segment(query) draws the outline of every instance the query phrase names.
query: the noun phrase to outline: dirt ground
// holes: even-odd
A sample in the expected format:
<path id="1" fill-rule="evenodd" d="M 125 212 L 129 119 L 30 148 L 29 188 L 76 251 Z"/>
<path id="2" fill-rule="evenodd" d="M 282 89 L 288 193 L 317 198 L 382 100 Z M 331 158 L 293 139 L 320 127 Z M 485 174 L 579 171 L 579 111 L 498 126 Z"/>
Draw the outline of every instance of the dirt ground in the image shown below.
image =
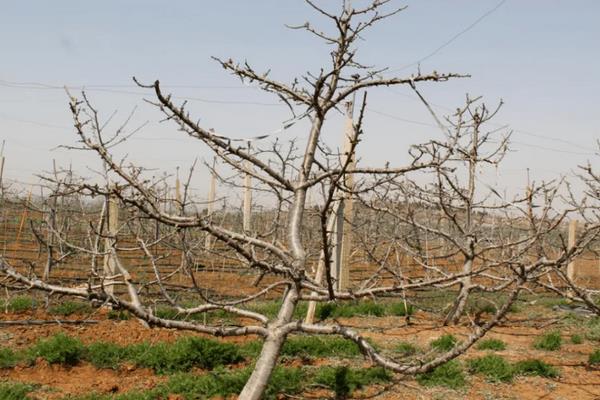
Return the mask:
<path id="1" fill-rule="evenodd" d="M 486 337 L 500 339 L 507 344 L 507 350 L 496 352 L 510 361 L 539 358 L 560 369 L 560 377 L 553 379 L 534 377 L 518 377 L 510 384 L 489 383 L 481 376 L 468 375 L 468 385 L 463 389 L 423 388 L 411 377 L 399 377 L 391 388 L 371 387 L 362 392 L 355 393 L 354 397 L 371 398 L 386 400 L 399 399 L 480 399 L 484 400 L 499 399 L 600 399 L 600 370 L 592 369 L 587 366 L 587 356 L 600 346 L 597 342 L 586 340 L 581 344 L 572 344 L 569 336 L 579 330 L 577 325 L 560 325 L 564 319 L 560 311 L 553 311 L 550 307 L 531 306 L 509 316 L 503 324 L 493 329 Z M 61 398 L 68 394 L 103 393 L 123 393 L 128 391 L 151 388 L 167 379 L 148 370 L 125 365 L 118 371 L 99 369 L 85 363 L 70 368 L 49 364 L 39 359 L 32 367 L 19 366 L 12 369 L 0 370 L 1 380 L 5 380 L 39 384 L 43 387 L 35 393 L 36 398 L 53 400 Z M 172 341 L 189 333 L 159 328 L 146 328 L 134 319 L 122 321 L 109 320 L 104 311 L 99 311 L 90 317 L 99 323 L 87 325 L 72 325 L 12 326 L 0 328 L 0 344 L 14 348 L 25 348 L 37 340 L 62 331 L 87 343 L 98 341 L 111 341 L 122 345 L 145 341 L 152 343 L 163 341 Z M 383 348 L 392 348 L 395 343 L 402 341 L 426 347 L 430 341 L 445 333 L 454 334 L 459 340 L 466 337 L 468 330 L 467 326 L 451 327 L 441 327 L 433 323 L 425 313 L 417 312 L 412 318 L 412 325 L 408 326 L 402 317 L 357 317 L 339 321 L 358 329 Z M 533 349 L 532 344 L 540 334 L 559 327 L 563 336 L 563 347 L 558 351 L 550 352 Z M 0 320 L 53 319 L 42 311 L 15 314 L 7 313 L 0 314 Z M 461 359 L 466 359 L 482 355 L 487 353 L 472 348 Z M 324 393 L 305 393 L 305 398 L 324 398 Z M 234 338 L 227 341 L 244 341 L 255 338 Z M 66 317 L 76 319 L 82 316 Z"/>

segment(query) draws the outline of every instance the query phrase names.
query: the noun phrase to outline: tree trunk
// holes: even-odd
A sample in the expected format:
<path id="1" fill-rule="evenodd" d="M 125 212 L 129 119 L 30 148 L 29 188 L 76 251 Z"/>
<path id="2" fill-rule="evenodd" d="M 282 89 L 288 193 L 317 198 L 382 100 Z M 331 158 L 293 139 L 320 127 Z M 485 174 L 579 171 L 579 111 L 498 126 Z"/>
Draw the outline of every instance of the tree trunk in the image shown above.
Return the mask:
<path id="1" fill-rule="evenodd" d="M 294 311 L 298 301 L 298 289 L 292 286 L 287 292 L 284 297 L 281 308 L 277 317 L 273 324 L 269 326 L 269 335 L 265 340 L 253 371 L 250 377 L 246 383 L 238 398 L 240 400 L 260 400 L 269 382 L 288 332 L 281 329 L 281 327 L 290 322 L 293 316 Z"/>
<path id="2" fill-rule="evenodd" d="M 445 318 L 444 325 L 457 324 L 464 312 L 472 285 L 471 282 L 471 276 L 466 276 L 461 279 L 461 286 L 459 294 L 455 300 L 452 307 L 450 311 Z M 463 264 L 463 273 L 468 273 L 472 272 L 473 261 L 469 259 Z"/>
<path id="3" fill-rule="evenodd" d="M 285 335 L 281 334 L 268 337 L 265 341 L 253 371 L 238 398 L 240 400 L 260 400 L 269 382 L 271 376 L 275 367 L 283 344 L 285 340 Z"/>

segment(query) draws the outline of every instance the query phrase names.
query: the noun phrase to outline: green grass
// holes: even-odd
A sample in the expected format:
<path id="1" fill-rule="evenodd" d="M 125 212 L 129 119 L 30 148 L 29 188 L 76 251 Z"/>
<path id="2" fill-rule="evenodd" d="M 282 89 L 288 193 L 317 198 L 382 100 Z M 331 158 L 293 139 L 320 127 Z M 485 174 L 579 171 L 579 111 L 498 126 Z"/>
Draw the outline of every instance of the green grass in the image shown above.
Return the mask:
<path id="1" fill-rule="evenodd" d="M 419 348 L 414 344 L 407 342 L 400 342 L 395 346 L 394 351 L 406 357 L 414 355 L 419 352 Z"/>
<path id="2" fill-rule="evenodd" d="M 595 351 L 589 355 L 588 360 L 588 364 L 593 365 L 600 365 L 600 349 Z"/>
<path id="3" fill-rule="evenodd" d="M 315 315 L 317 319 L 323 321 L 333 316 L 335 311 L 338 306 L 334 303 L 328 302 L 330 303 L 322 303 L 318 304 L 316 308 Z"/>
<path id="4" fill-rule="evenodd" d="M 414 307 L 409 304 L 405 306 L 404 301 L 383 301 L 379 302 L 370 300 L 365 301 L 339 302 L 341 303 L 330 302 L 317 304 L 315 315 L 318 320 L 325 320 L 329 318 L 349 318 L 359 316 L 369 316 L 382 317 L 387 315 L 392 316 L 401 316 L 412 315 L 414 312 Z M 196 314 L 188 315 L 184 313 L 179 313 L 175 308 L 165 305 L 160 305 L 155 310 L 155 315 L 160 318 L 178 320 L 204 320 L 205 314 Z M 277 300 L 275 301 L 268 301 L 252 302 L 247 305 L 247 309 L 264 315 L 270 319 L 274 318 L 280 310 L 281 305 L 281 301 Z M 206 317 L 211 320 L 218 319 L 232 321 L 237 317 L 220 309 L 206 314 Z M 306 314 L 308 306 L 307 302 L 300 302 L 294 312 L 294 319 L 302 319 Z"/>
<path id="5" fill-rule="evenodd" d="M 5 347 L 0 347 L 0 369 L 13 368 L 20 360 L 20 355 L 14 352 L 11 348 Z"/>
<path id="6" fill-rule="evenodd" d="M 162 342 L 152 345 L 145 343 L 129 346 L 127 350 L 127 358 L 135 362 L 136 366 L 150 368 L 159 374 L 188 371 L 195 367 L 211 370 L 217 367 L 241 362 L 245 359 L 236 345 L 198 337 L 186 337 L 171 343 Z"/>
<path id="7" fill-rule="evenodd" d="M 406 306 L 404 302 L 395 302 L 397 303 L 393 303 L 388 306 L 388 314 L 390 315 L 397 316 L 401 316 L 412 315 L 414 312 L 414 307 L 410 304 L 406 304 Z"/>
<path id="8" fill-rule="evenodd" d="M 571 343 L 576 344 L 582 344 L 583 342 L 583 336 L 579 334 L 573 334 L 571 337 Z"/>
<path id="9" fill-rule="evenodd" d="M 0 399 L 5 400 L 22 400 L 31 398 L 27 395 L 35 390 L 36 386 L 28 384 L 13 382 L 0 382 Z"/>
<path id="10" fill-rule="evenodd" d="M 567 306 L 571 304 L 572 302 L 562 297 L 540 297 L 535 300 L 539 305 L 551 308 L 558 305 Z"/>
<path id="11" fill-rule="evenodd" d="M 350 369 L 346 366 L 338 367 L 327 370 L 322 370 L 316 380 L 318 384 L 328 387 L 334 391 L 336 399 L 345 399 L 353 392 L 355 388 L 353 385 Z"/>
<path id="12" fill-rule="evenodd" d="M 529 359 L 527 360 L 519 361 L 515 363 L 513 367 L 516 375 L 535 376 L 545 377 L 550 378 L 554 378 L 559 376 L 558 370 L 554 367 L 548 364 L 543 361 L 536 359 Z"/>
<path id="13" fill-rule="evenodd" d="M 40 340 L 33 345 L 28 351 L 27 357 L 29 358 L 30 362 L 33 362 L 36 358 L 41 357 L 51 364 L 75 365 L 83 358 L 85 347 L 78 339 L 72 338 L 63 333 L 59 333 L 49 338 Z"/>
<path id="14" fill-rule="evenodd" d="M 283 395 L 297 395 L 317 384 L 333 391 L 338 399 L 351 395 L 354 390 L 373 384 L 386 382 L 391 379 L 391 375 L 380 367 L 359 369 L 326 366 L 315 368 L 298 368 L 276 367 L 262 398 L 269 400 L 279 399 Z M 71 396 L 68 400 L 153 400 L 170 398 L 170 395 L 178 395 L 187 400 L 215 398 L 230 398 L 240 392 L 248 379 L 252 371 L 251 367 L 229 370 L 218 368 L 201 376 L 190 373 L 176 373 L 170 376 L 167 382 L 147 391 L 117 395 L 109 395 L 91 394 L 83 396 Z"/>
<path id="15" fill-rule="evenodd" d="M 107 315 L 107 318 L 111 320 L 129 320 L 130 316 L 128 312 L 123 310 L 110 310 Z"/>
<path id="16" fill-rule="evenodd" d="M 417 375 L 416 379 L 421 385 L 426 387 L 441 386 L 453 389 L 458 389 L 466 385 L 465 376 L 461 364 L 456 360 L 452 360 L 437 367 L 431 371 L 426 373 Z"/>
<path id="17" fill-rule="evenodd" d="M 509 313 L 518 313 L 523 311 L 523 309 L 520 305 L 515 302 L 511 304 L 508 310 Z"/>
<path id="18" fill-rule="evenodd" d="M 48 313 L 52 315 L 56 315 L 67 316 L 75 314 L 87 314 L 92 311 L 92 307 L 88 303 L 72 301 L 66 301 L 60 303 L 53 306 L 48 309 Z"/>
<path id="19" fill-rule="evenodd" d="M 538 376 L 548 378 L 554 378 L 559 376 L 559 371 L 554 367 L 538 359 L 530 359 L 519 361 L 513 364 L 508 363 L 503 357 L 493 354 L 488 355 L 474 359 L 468 361 L 468 368 L 471 373 L 483 374 L 490 382 L 510 382 L 515 375 L 534 376 Z"/>
<path id="20" fill-rule="evenodd" d="M 588 322 L 588 318 L 585 317 L 572 312 L 568 312 L 557 324 L 558 326 L 566 328 L 573 328 L 580 329 L 582 325 L 584 325 Z"/>
<path id="21" fill-rule="evenodd" d="M 481 341 L 480 341 L 477 346 L 478 351 L 479 350 L 486 350 L 501 351 L 506 349 L 506 345 L 502 340 L 496 339 L 486 339 Z"/>
<path id="22" fill-rule="evenodd" d="M 238 346 L 209 339 L 194 337 L 186 337 L 171 343 L 162 342 L 151 345 L 147 343 L 136 344 L 122 347 L 112 343 L 98 342 L 85 346 L 78 340 L 61 333 L 44 340 L 40 340 L 26 352 L 31 363 L 39 356 L 53 364 L 75 365 L 82 360 L 86 360 L 99 368 L 108 368 L 117 369 L 123 361 L 132 361 L 139 367 L 150 368 L 160 374 L 188 371 L 194 368 L 201 368 L 210 370 L 220 366 L 234 364 L 244 360 Z"/>
<path id="23" fill-rule="evenodd" d="M 533 348 L 540 350 L 551 351 L 555 351 L 560 349 L 562 344 L 562 340 L 560 332 L 555 331 L 553 332 L 549 332 L 538 337 L 534 343 Z"/>
<path id="24" fill-rule="evenodd" d="M 315 384 L 326 387 L 334 392 L 336 399 L 345 399 L 349 396 L 356 390 L 374 384 L 390 382 L 392 375 L 383 368 L 377 367 L 362 369 L 357 369 L 349 368 L 345 366 L 340 367 L 322 367 L 317 370 L 312 380 Z"/>
<path id="25" fill-rule="evenodd" d="M 481 357 L 469 360 L 468 365 L 469 372 L 484 375 L 490 382 L 509 382 L 513 379 L 514 373 L 514 369 L 503 357 L 493 354 L 489 354 Z"/>
<path id="26" fill-rule="evenodd" d="M 16 353 L 12 349 L 0 347 L 0 368 L 12 368 L 23 359 L 31 365 L 40 357 L 53 364 L 74 365 L 81 361 L 87 361 L 99 368 L 108 368 L 117 370 L 123 362 L 128 361 L 139 367 L 149 368 L 160 374 L 171 374 L 177 372 L 186 372 L 194 368 L 209 370 L 242 362 L 257 357 L 262 347 L 262 341 L 251 341 L 241 345 L 221 342 L 216 340 L 190 336 L 179 339 L 173 342 L 140 343 L 124 346 L 106 342 L 95 342 L 85 346 L 78 339 L 70 337 L 61 332 L 48 338 L 39 340 L 28 349 Z M 281 356 L 288 358 L 354 358 L 361 354 L 357 345 L 353 342 L 343 338 L 332 336 L 290 336 L 282 347 Z"/>
<path id="27" fill-rule="evenodd" d="M 171 376 L 169 380 L 160 390 L 164 393 L 181 395 L 186 399 L 201 399 L 217 397 L 226 398 L 236 395 L 240 392 L 251 374 L 251 369 L 245 368 L 231 371 L 219 369 L 204 375 L 199 376 L 191 374 L 178 374 Z M 273 373 L 263 397 L 265 399 L 274 400 L 281 394 L 297 394 L 302 390 L 305 380 L 305 373 L 301 369 L 277 367 Z"/>
<path id="28" fill-rule="evenodd" d="M 438 351 L 448 351 L 455 347 L 458 342 L 455 336 L 451 334 L 446 334 L 430 342 L 430 347 Z"/>
<path id="29" fill-rule="evenodd" d="M 116 344 L 107 342 L 96 342 L 87 346 L 85 353 L 85 359 L 95 366 L 96 368 L 109 369 L 113 369 L 117 370 L 122 362 L 127 358 L 127 349 Z"/>
<path id="30" fill-rule="evenodd" d="M 336 307 L 333 311 L 332 317 L 337 318 L 349 318 L 357 316 L 368 316 L 381 317 L 385 315 L 386 311 L 385 307 L 383 304 L 372 301 L 361 301 L 359 302 L 345 303 Z"/>
<path id="31" fill-rule="evenodd" d="M 595 341 L 600 341 L 600 317 L 596 317 L 591 319 L 590 320 L 587 324 L 586 335 L 585 335 L 587 339 Z"/>
<path id="32" fill-rule="evenodd" d="M 205 375 L 199 376 L 191 374 L 177 374 L 171 377 L 163 390 L 168 393 L 182 395 L 185 399 L 202 398 L 210 398 L 218 396 L 225 398 L 239 393 L 250 375 L 250 371 L 246 369 L 235 371 L 228 371 L 219 369 Z M 276 380 L 277 373 L 278 371 L 273 373 Z"/>
<path id="33" fill-rule="evenodd" d="M 2 301 L 2 308 L 5 308 L 8 312 L 20 313 L 33 310 L 37 307 L 37 301 L 33 298 L 29 296 L 17 296 L 12 298 L 7 301 Z"/>

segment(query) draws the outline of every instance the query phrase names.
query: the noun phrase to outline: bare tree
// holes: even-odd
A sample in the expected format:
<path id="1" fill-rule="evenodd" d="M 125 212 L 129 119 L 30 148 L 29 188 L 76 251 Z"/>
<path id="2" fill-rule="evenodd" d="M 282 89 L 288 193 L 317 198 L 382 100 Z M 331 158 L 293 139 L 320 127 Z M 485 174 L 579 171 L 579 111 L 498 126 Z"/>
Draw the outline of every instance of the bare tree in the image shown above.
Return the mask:
<path id="1" fill-rule="evenodd" d="M 582 191 L 574 190 L 570 183 L 565 199 L 566 206 L 570 209 L 570 217 L 576 224 L 575 232 L 568 232 L 569 228 L 565 225 L 552 244 L 541 249 L 549 259 L 556 258 L 555 262 L 552 266 L 550 276 L 555 278 L 538 282 L 543 288 L 572 300 L 582 303 L 591 311 L 600 316 L 600 307 L 595 299 L 600 292 L 594 285 L 586 285 L 578 281 L 574 273 L 569 271 L 569 264 L 574 262 L 579 256 L 590 255 L 598 260 L 600 252 L 600 175 L 590 161 L 586 164 L 579 167 L 576 183 L 582 186 Z M 557 253 L 563 257 L 556 257 Z M 600 141 L 597 146 L 600 150 Z M 582 224 L 577 224 L 578 220 Z"/>
<path id="2" fill-rule="evenodd" d="M 295 144 L 255 145 L 251 152 L 244 142 L 223 136 L 199 124 L 182 104 L 176 104 L 173 96 L 163 91 L 159 81 L 149 85 L 136 81 L 140 87 L 152 90 L 155 96 L 153 103 L 164 116 L 164 120 L 205 145 L 233 172 L 222 180 L 238 186 L 243 175 L 251 177 L 257 190 L 275 200 L 269 224 L 253 224 L 251 229 L 228 222 L 226 217 L 198 212 L 186 190 L 174 210 L 165 207 L 162 178 L 156 178 L 143 168 L 116 157 L 113 149 L 137 130 L 126 131 L 127 120 L 110 134 L 107 122 L 85 94 L 79 99 L 70 95 L 70 108 L 80 145 L 72 147 L 95 153 L 104 164 L 110 185 L 94 183 L 86 179 L 68 181 L 63 192 L 118 199 L 127 216 L 119 226 L 119 232 L 127 230 L 137 239 L 134 247 L 120 244 L 117 235 L 100 227 L 95 230 L 96 237 L 108 237 L 108 247 L 102 250 L 94 240 L 79 250 L 94 257 L 109 255 L 115 262 L 114 275 L 93 271 L 100 281 L 78 286 L 51 283 L 19 271 L 3 261 L 1 271 L 14 280 L 38 290 L 96 300 L 127 310 L 150 325 L 188 330 L 218 336 L 259 335 L 264 341 L 252 373 L 240 395 L 239 399 L 259 399 L 265 390 L 286 338 L 293 333 L 340 335 L 356 343 L 370 360 L 399 373 L 413 374 L 427 371 L 461 354 L 501 320 L 528 280 L 539 272 L 539 259 L 532 262 L 524 256 L 525 250 L 520 248 L 499 261 L 487 261 L 487 254 L 505 251 L 493 243 L 481 250 L 476 225 L 480 204 L 474 189 L 476 164 L 493 160 L 495 154 L 483 156 L 478 151 L 488 136 L 479 136 L 479 126 L 489 118 L 487 109 L 473 110 L 471 99 L 458 115 L 469 120 L 456 122 L 457 134 L 447 142 L 433 141 L 411 149 L 412 161 L 407 165 L 369 168 L 354 165 L 356 149 L 362 136 L 368 90 L 383 87 L 445 81 L 466 76 L 461 74 L 419 73 L 406 78 L 386 77 L 385 71 L 358 62 L 356 44 L 364 32 L 375 24 L 400 12 L 402 8 L 388 9 L 390 0 L 372 0 L 365 8 L 353 9 L 346 4 L 337 15 L 308 0 L 307 4 L 332 25 L 330 30 L 322 30 L 309 23 L 294 27 L 313 34 L 330 48 L 330 64 L 315 73 L 310 73 L 288 84 L 272 79 L 269 73 L 258 72 L 247 63 L 215 59 L 226 71 L 275 95 L 289 107 L 294 121 L 304 119 L 310 125 L 305 147 L 298 151 Z M 385 296 L 403 296 L 407 291 L 461 284 L 461 293 L 451 319 L 462 312 L 468 293 L 476 287 L 470 277 L 485 275 L 501 263 L 503 268 L 498 287 L 507 291 L 507 299 L 488 320 L 473 323 L 470 337 L 452 350 L 433 358 L 411 362 L 393 360 L 381 354 L 358 332 L 340 323 L 307 323 L 293 317 L 300 301 L 343 301 Z M 392 282 L 368 279 L 349 291 L 336 288 L 331 268 L 332 239 L 328 222 L 337 202 L 343 196 L 378 199 L 369 205 L 385 217 L 391 215 L 416 229 L 415 241 L 424 233 L 433 234 L 451 243 L 464 258 L 462 271 L 442 271 L 435 268 L 436 274 L 415 277 L 395 275 Z M 248 271 L 255 271 L 259 282 L 264 276 L 271 279 L 259 290 L 232 298 L 211 296 L 193 272 L 204 251 L 221 251 Z M 362 95 L 350 145 L 344 154 L 328 149 L 322 138 L 323 125 L 331 113 L 343 112 L 345 102 L 359 91 Z M 192 307 L 182 306 L 166 284 L 174 272 L 165 273 L 159 264 L 158 246 L 173 242 L 182 255 L 179 269 L 189 277 L 202 304 Z M 222 310 L 251 322 L 242 326 L 160 318 L 153 313 L 152 301 L 144 297 L 145 288 L 156 288 L 164 299 L 182 314 L 189 315 Z M 155 278 L 144 282 L 137 281 L 122 258 L 123 252 L 143 250 Z M 441 226 L 425 225 L 414 218 L 416 202 L 435 204 L 454 231 L 442 230 Z M 267 294 L 281 296 L 281 305 L 274 319 L 247 308 L 248 303 Z M 431 171 L 439 182 L 430 191 L 421 191 L 403 177 L 416 171 Z M 469 180 L 465 191 L 447 166 L 453 162 L 467 164 Z M 393 192 L 390 187 L 405 196 L 401 203 L 413 211 L 406 214 L 387 211 Z M 307 194 L 310 190 L 322 192 L 323 198 L 312 217 L 307 210 Z M 326 267 L 321 280 L 308 273 L 319 255 Z M 222 247 L 210 250 L 204 246 L 204 237 L 200 233 L 209 234 Z M 537 237 L 530 235 L 513 241 L 514 248 L 523 243 L 528 250 Z M 402 248 L 417 260 L 422 256 L 402 237 Z M 311 243 L 305 236 L 307 229 L 316 225 L 321 232 Z M 106 290 L 107 285 L 126 287 L 126 294 Z M 354 176 L 355 185 L 348 187 L 343 178 L 348 175 Z M 156 230 L 149 229 L 148 220 L 156 223 Z M 420 261 L 424 268 L 430 269 L 429 262 Z M 486 260 L 485 265 L 477 265 L 476 259 Z"/>
<path id="3" fill-rule="evenodd" d="M 437 117 L 419 91 L 414 88 L 445 134 L 446 140 L 418 147 L 420 152 L 429 154 L 434 165 L 426 174 L 407 174 L 401 179 L 387 182 L 360 199 L 367 213 L 378 215 L 388 221 L 376 224 L 377 233 L 369 232 L 362 244 L 370 261 L 381 266 L 379 273 L 406 279 L 443 277 L 452 279 L 434 286 L 443 290 L 458 286 L 458 294 L 445 310 L 444 324 L 458 323 L 463 315 L 471 292 L 502 292 L 513 283 L 513 275 L 526 271 L 527 281 L 532 283 L 549 271 L 550 260 L 568 259 L 568 253 L 540 251 L 560 229 L 569 210 L 557 211 L 557 201 L 562 181 L 539 184 L 530 183 L 525 192 L 507 196 L 480 178 L 484 168 L 498 168 L 508 149 L 509 136 L 496 129 L 487 130 L 488 122 L 496 115 L 501 105 L 490 111 L 480 99 L 467 97 L 465 105 L 444 121 Z"/>

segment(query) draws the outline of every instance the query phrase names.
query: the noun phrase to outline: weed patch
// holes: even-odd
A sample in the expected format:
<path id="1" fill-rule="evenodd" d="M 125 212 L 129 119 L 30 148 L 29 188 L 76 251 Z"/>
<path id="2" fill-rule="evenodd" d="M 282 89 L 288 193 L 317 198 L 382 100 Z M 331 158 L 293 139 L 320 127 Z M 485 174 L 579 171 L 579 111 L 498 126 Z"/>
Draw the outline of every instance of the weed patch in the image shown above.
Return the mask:
<path id="1" fill-rule="evenodd" d="M 363 301 L 365 302 L 333 303 L 325 303 L 317 307 L 316 315 L 320 320 L 324 320 L 328 318 L 349 318 L 357 316 L 370 316 L 381 317 L 386 314 L 386 308 L 383 304 L 372 301 Z"/>
<path id="2" fill-rule="evenodd" d="M 558 377 L 559 373 L 557 369 L 541 360 L 535 359 L 527 359 L 529 360 L 518 361 L 514 366 L 515 375 L 537 376 L 551 378 Z"/>
<path id="3" fill-rule="evenodd" d="M 600 350 L 596 350 L 588 356 L 588 363 L 591 365 L 600 365 Z"/>
<path id="4" fill-rule="evenodd" d="M 36 386 L 28 384 L 19 383 L 13 382 L 2 382 L 0 385 L 0 399 L 5 400 L 22 400 L 31 398 L 27 395 L 35 390 Z"/>
<path id="5" fill-rule="evenodd" d="M 571 337 L 571 343 L 576 344 L 582 344 L 583 342 L 583 338 L 581 335 L 577 334 L 573 334 Z"/>
<path id="6" fill-rule="evenodd" d="M 354 357 L 360 355 L 360 351 L 357 345 L 353 342 L 343 338 L 323 336 L 297 336 L 288 338 L 282 348 L 281 355 L 291 357 Z"/>
<path id="7" fill-rule="evenodd" d="M 479 350 L 486 350 L 501 351 L 506 349 L 506 345 L 502 340 L 496 339 L 487 339 L 479 342 L 477 346 L 478 351 Z"/>
<path id="8" fill-rule="evenodd" d="M 413 314 L 414 312 L 414 307 L 410 304 L 406 304 L 403 302 L 397 302 L 389 305 L 388 309 L 388 313 L 389 315 L 398 316 L 409 316 Z"/>
<path id="9" fill-rule="evenodd" d="M 351 395 L 355 390 L 360 389 L 366 386 L 378 383 L 384 383 L 390 381 L 392 376 L 388 371 L 380 367 L 376 367 L 365 369 L 353 369 L 345 366 L 339 367 L 322 367 L 317 370 L 312 380 L 316 384 L 327 387 L 335 393 L 335 399 L 344 399 Z"/>
<path id="10" fill-rule="evenodd" d="M 434 340 L 429 345 L 434 349 L 440 351 L 448 351 L 455 347 L 458 342 L 456 337 L 450 334 L 446 334 Z"/>
<path id="11" fill-rule="evenodd" d="M 34 310 L 37 306 L 37 303 L 35 299 L 29 296 L 17 296 L 12 298 L 7 301 L 2 301 L 2 307 L 6 309 L 7 311 L 16 313 L 20 313 Z"/>
<path id="12" fill-rule="evenodd" d="M 417 346 L 411 343 L 407 342 L 401 342 L 396 345 L 395 350 L 395 351 L 403 356 L 407 356 L 405 357 L 411 356 L 416 354 L 419 350 Z"/>
<path id="13" fill-rule="evenodd" d="M 96 342 L 89 345 L 86 350 L 85 355 L 86 360 L 93 364 L 97 368 L 103 368 L 118 369 L 121 362 L 125 360 L 127 355 L 127 350 L 124 348 L 113 343 L 103 342 Z"/>
<path id="14" fill-rule="evenodd" d="M 56 315 L 67 316 L 74 314 L 86 314 L 92 312 L 92 307 L 87 303 L 70 301 L 66 301 L 59 304 L 53 306 L 48 309 L 48 313 L 52 315 Z"/>
<path id="15" fill-rule="evenodd" d="M 452 360 L 437 367 L 431 371 L 423 374 L 417 375 L 416 379 L 421 385 L 426 387 L 439 386 L 447 387 L 453 389 L 458 389 L 464 386 L 466 382 L 463 370 L 459 362 L 455 360 Z"/>
<path id="16" fill-rule="evenodd" d="M 107 315 L 107 318 L 111 320 L 129 320 L 130 316 L 128 312 L 123 310 L 110 310 Z"/>
<path id="17" fill-rule="evenodd" d="M 586 338 L 590 340 L 596 341 L 600 341 L 600 319 L 599 317 L 595 317 L 588 322 L 587 327 Z"/>
<path id="18" fill-rule="evenodd" d="M 560 349 L 562 344 L 562 340 L 560 332 L 551 332 L 544 334 L 537 338 L 537 339 L 534 343 L 534 348 L 540 350 L 551 351 L 555 351 Z"/>
<path id="19" fill-rule="evenodd" d="M 160 343 L 153 345 L 145 344 L 147 343 L 130 346 L 127 352 L 127 358 L 133 360 L 137 366 L 151 368 L 158 373 L 170 373 L 184 371 L 189 371 L 191 368 L 196 367 L 211 370 L 218 366 L 234 364 L 244 360 L 238 347 L 232 344 L 218 342 L 218 341 L 194 337 L 187 337 L 178 340 L 172 343 Z"/>
<path id="20" fill-rule="evenodd" d="M 181 395 L 187 399 L 212 398 L 218 396 L 222 398 L 227 398 L 240 392 L 250 376 L 251 370 L 247 368 L 233 371 L 220 370 L 216 370 L 205 375 L 199 376 L 188 374 L 179 374 L 172 376 L 163 390 L 165 393 L 169 393 Z M 300 392 L 303 386 L 305 375 L 302 370 L 295 368 L 287 368 L 277 367 L 273 373 L 268 386 L 263 396 L 264 399 L 276 399 L 278 395 L 285 394 L 296 394 Z"/>
<path id="21" fill-rule="evenodd" d="M 15 366 L 19 362 L 20 358 L 18 354 L 11 349 L 6 347 L 0 347 L 0 369 L 11 368 Z"/>
<path id="22" fill-rule="evenodd" d="M 77 339 L 69 337 L 63 333 L 59 333 L 47 339 L 40 340 L 29 349 L 28 353 L 28 357 L 31 363 L 38 357 L 42 357 L 49 363 L 54 364 L 75 365 L 82 359 L 85 349 L 84 345 Z"/>
<path id="23" fill-rule="evenodd" d="M 478 358 L 473 359 L 468 361 L 468 368 L 471 373 L 483 374 L 489 381 L 496 382 L 508 382 L 512 380 L 514 373 L 514 371 L 510 364 L 502 357 L 494 354 L 488 354 L 488 355 Z"/>
<path id="24" fill-rule="evenodd" d="M 333 316 L 336 309 L 336 305 L 337 304 L 329 302 L 331 303 L 322 303 L 318 305 L 316 309 L 315 314 L 318 319 L 322 321 L 325 320 L 330 317 Z"/>
<path id="25" fill-rule="evenodd" d="M 338 399 L 351 395 L 354 390 L 373 384 L 391 381 L 391 374 L 380 367 L 357 369 L 342 367 L 297 368 L 276 367 L 272 375 L 262 399 L 273 400 L 280 398 L 284 395 L 297 395 L 313 385 L 318 384 L 335 392 Z M 153 400 L 171 398 L 168 396 L 177 395 L 184 399 L 231 398 L 240 392 L 250 376 L 253 367 L 240 369 L 228 370 L 219 367 L 212 371 L 202 375 L 181 372 L 171 375 L 168 381 L 153 389 L 142 392 L 126 393 L 119 395 L 95 394 L 68 397 L 69 400 Z"/>
<path id="26" fill-rule="evenodd" d="M 383 304 L 372 301 L 364 301 L 366 302 L 361 302 L 344 304 L 336 308 L 334 312 L 335 317 L 349 318 L 357 316 L 368 316 L 381 317 L 385 315 L 385 308 Z"/>

